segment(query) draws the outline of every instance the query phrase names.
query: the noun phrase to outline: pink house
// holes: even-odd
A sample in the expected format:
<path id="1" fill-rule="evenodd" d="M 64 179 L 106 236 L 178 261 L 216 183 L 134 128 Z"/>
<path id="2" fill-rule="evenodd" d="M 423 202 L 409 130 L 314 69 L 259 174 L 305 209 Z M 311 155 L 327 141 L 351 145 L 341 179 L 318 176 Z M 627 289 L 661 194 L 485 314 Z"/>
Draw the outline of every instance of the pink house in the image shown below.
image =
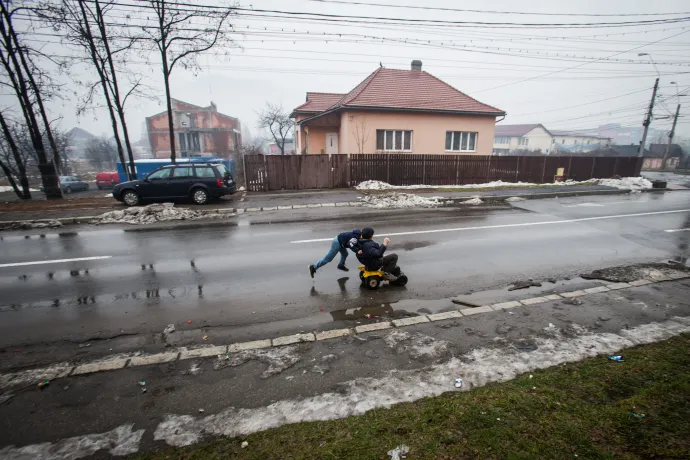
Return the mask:
<path id="1" fill-rule="evenodd" d="M 440 154 L 446 153 L 492 155 L 496 117 L 505 116 L 504 111 L 477 101 L 446 83 L 421 69 L 422 62 L 414 60 L 410 70 L 391 69 L 380 67 L 347 94 L 308 92 L 305 103 L 294 109 L 291 116 L 296 122 L 296 152 L 309 154 L 366 153 L 382 153 L 386 152 L 405 153 Z"/>

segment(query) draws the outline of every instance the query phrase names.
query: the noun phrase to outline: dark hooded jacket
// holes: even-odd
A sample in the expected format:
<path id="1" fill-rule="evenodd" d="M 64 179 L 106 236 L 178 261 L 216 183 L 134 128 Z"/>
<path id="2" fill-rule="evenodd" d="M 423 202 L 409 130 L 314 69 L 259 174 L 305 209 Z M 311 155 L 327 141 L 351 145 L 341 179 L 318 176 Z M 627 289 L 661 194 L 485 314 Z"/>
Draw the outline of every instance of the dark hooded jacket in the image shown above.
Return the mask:
<path id="1" fill-rule="evenodd" d="M 357 252 L 357 257 L 359 261 L 369 269 L 378 269 L 382 266 L 381 259 L 387 248 L 385 245 L 380 245 L 372 240 L 359 240 L 358 249 L 362 251 L 362 253 Z"/>
<path id="2" fill-rule="evenodd" d="M 345 232 L 338 234 L 337 238 L 342 248 L 348 248 L 356 252 L 356 248 L 360 240 L 361 230 L 356 229 L 351 232 Z"/>

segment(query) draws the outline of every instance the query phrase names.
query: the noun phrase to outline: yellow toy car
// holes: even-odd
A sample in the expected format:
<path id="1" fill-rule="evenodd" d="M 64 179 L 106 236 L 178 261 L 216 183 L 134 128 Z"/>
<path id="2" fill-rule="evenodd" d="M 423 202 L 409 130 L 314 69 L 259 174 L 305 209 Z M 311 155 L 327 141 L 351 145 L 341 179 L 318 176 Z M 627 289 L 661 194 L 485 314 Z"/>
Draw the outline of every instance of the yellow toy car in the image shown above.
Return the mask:
<path id="1" fill-rule="evenodd" d="M 367 270 L 364 265 L 358 266 L 360 279 L 367 288 L 373 290 L 377 289 L 383 281 L 388 281 L 391 285 L 402 286 L 406 285 L 408 280 L 407 276 L 400 272 L 400 276 L 396 276 L 386 273 L 381 270 Z"/>

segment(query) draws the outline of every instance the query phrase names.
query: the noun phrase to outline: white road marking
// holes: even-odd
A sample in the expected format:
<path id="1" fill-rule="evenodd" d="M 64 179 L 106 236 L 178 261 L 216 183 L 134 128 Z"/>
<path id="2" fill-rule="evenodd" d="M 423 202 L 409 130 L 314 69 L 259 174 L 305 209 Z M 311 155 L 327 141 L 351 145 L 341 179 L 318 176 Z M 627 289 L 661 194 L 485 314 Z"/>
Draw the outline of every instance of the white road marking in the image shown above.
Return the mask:
<path id="1" fill-rule="evenodd" d="M 669 229 L 664 231 L 670 233 L 686 231 L 690 231 L 690 228 L 683 228 L 681 229 Z"/>
<path id="2" fill-rule="evenodd" d="M 21 266 L 40 265 L 47 264 L 62 263 L 84 261 L 99 260 L 108 259 L 113 256 L 95 256 L 93 257 L 89 257 L 66 259 L 62 259 L 39 261 L 23 262 L 4 264 L 0 264 L 0 268 L 17 267 Z"/>
<path id="3" fill-rule="evenodd" d="M 615 202 L 597 203 L 589 202 L 581 203 L 573 205 L 561 205 L 566 208 L 581 207 L 604 207 L 609 205 L 620 204 L 644 203 L 649 202 L 646 200 L 635 200 L 633 201 L 621 201 Z"/>
<path id="4" fill-rule="evenodd" d="M 458 232 L 463 231 L 492 229 L 535 226 L 542 225 L 565 224 L 601 220 L 658 215 L 690 212 L 690 209 L 662 211 L 640 213 L 616 215 L 602 216 L 563 220 L 547 221 L 497 225 L 453 228 L 429 230 L 423 230 L 381 234 L 377 236 L 394 236 L 415 235 L 437 233 Z M 316 239 L 291 241 L 292 244 L 332 241 L 333 237 Z"/>

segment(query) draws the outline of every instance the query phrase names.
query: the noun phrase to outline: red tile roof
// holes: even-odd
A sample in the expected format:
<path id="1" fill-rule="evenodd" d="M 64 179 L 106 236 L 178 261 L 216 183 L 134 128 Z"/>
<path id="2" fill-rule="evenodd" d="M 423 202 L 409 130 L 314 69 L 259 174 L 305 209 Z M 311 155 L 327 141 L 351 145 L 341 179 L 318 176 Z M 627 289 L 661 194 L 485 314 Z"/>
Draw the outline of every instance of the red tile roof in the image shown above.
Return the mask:
<path id="1" fill-rule="evenodd" d="M 505 113 L 501 110 L 482 103 L 470 97 L 425 71 L 379 68 L 369 76 L 342 99 L 338 105 L 348 107 L 387 108 L 438 111 L 481 113 L 500 115 Z"/>
<path id="2" fill-rule="evenodd" d="M 326 110 L 331 111 L 344 108 L 386 109 L 401 110 L 450 112 L 453 113 L 470 113 L 494 115 L 505 115 L 504 111 L 480 102 L 474 99 L 425 71 L 411 70 L 389 69 L 381 67 L 371 74 L 348 93 L 335 100 Z M 307 93 L 308 102 L 298 107 L 294 111 L 307 111 L 305 107 L 316 108 L 317 104 L 310 105 L 309 95 L 325 93 Z M 336 95 L 329 93 L 328 98 Z M 326 100 L 322 97 L 320 103 Z"/>
<path id="3" fill-rule="evenodd" d="M 345 95 L 341 93 L 329 93 L 307 92 L 306 102 L 294 109 L 294 112 L 306 112 L 319 113 L 324 111 L 340 100 Z"/>

